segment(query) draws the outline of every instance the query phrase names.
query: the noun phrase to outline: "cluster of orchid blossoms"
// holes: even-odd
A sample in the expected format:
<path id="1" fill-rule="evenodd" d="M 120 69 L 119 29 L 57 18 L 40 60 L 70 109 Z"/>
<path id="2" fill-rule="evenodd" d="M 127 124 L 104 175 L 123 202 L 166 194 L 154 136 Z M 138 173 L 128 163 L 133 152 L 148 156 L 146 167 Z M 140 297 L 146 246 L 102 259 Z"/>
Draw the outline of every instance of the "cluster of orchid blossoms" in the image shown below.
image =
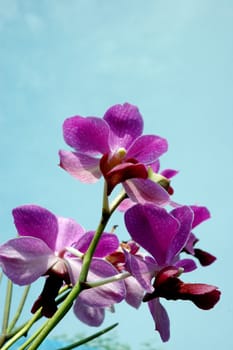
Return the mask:
<path id="1" fill-rule="evenodd" d="M 45 275 L 44 288 L 32 307 L 32 314 L 40 310 L 43 315 L 50 318 L 46 330 L 42 331 L 41 341 L 72 306 L 78 319 L 90 326 L 98 326 L 103 322 L 106 310 L 113 310 L 115 304 L 125 301 L 134 308 L 138 308 L 142 303 L 146 303 L 162 340 L 166 341 L 170 338 L 169 319 L 165 309 L 161 302 L 163 298 L 169 300 L 190 300 L 198 307 L 205 310 L 210 309 L 217 303 L 220 297 L 220 292 L 216 286 L 199 283 L 183 283 L 183 276 L 197 268 L 197 264 L 204 266 L 211 264 L 216 258 L 212 255 L 196 247 L 198 240 L 193 232 L 197 226 L 210 217 L 208 209 L 203 206 L 178 204 L 172 200 L 173 189 L 170 184 L 172 178 L 178 172 L 171 169 L 160 171 L 160 157 L 167 151 L 168 145 L 166 139 L 155 135 L 143 135 L 143 119 L 137 107 L 128 103 L 111 106 L 102 118 L 74 116 L 65 120 L 63 126 L 64 141 L 74 150 L 60 150 L 59 155 L 61 168 L 80 181 L 86 183 L 96 183 L 102 176 L 104 180 L 102 215 L 97 230 L 87 231 L 73 219 L 57 216 L 48 210 L 37 205 L 24 205 L 13 209 L 14 222 L 19 236 L 0 246 L 0 264 L 3 271 L 12 282 L 19 285 L 28 285 Z M 119 242 L 115 229 L 104 231 L 111 216 L 116 209 L 122 212 L 129 237 L 129 241 Z M 67 298 L 58 306 L 57 297 L 64 286 L 68 288 Z M 112 199 L 113 194 L 119 186 L 119 193 Z"/>

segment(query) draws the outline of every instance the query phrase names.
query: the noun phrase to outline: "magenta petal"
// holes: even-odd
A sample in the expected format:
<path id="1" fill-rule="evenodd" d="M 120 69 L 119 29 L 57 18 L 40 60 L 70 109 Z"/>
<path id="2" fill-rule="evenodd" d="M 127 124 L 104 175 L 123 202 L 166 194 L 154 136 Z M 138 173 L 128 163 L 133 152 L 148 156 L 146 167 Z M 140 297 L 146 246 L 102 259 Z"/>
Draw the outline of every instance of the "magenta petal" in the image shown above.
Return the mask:
<path id="1" fill-rule="evenodd" d="M 155 323 L 155 328 L 159 333 L 162 340 L 164 342 L 168 341 L 170 337 L 170 323 L 168 315 L 165 309 L 160 302 L 159 299 L 154 299 L 148 302 L 148 306 Z"/>
<path id="2" fill-rule="evenodd" d="M 144 292 L 144 290 L 137 280 L 132 276 L 129 277 L 125 279 L 126 291 L 126 295 L 125 299 L 128 304 L 137 309 L 138 309 L 141 304 L 143 298 Z"/>
<path id="3" fill-rule="evenodd" d="M 168 213 L 165 209 L 157 207 L 153 205 L 149 204 L 142 205 L 138 204 L 128 210 L 125 214 L 125 223 L 128 230 L 133 240 L 134 240 L 145 249 L 152 254 L 156 261 L 159 265 L 163 265 L 166 261 L 167 253 L 170 246 L 171 242 L 175 236 L 179 229 L 180 225 L 178 220 Z"/>
<path id="4" fill-rule="evenodd" d="M 130 208 L 135 205 L 135 202 L 134 202 L 128 198 L 124 199 L 126 200 L 123 200 L 117 208 L 119 211 L 124 212 Z"/>
<path id="5" fill-rule="evenodd" d="M 173 258 L 175 256 L 183 249 L 188 240 L 192 226 L 193 218 L 193 213 L 190 207 L 186 206 L 176 208 L 169 213 L 179 221 L 180 225 L 179 229 L 176 234 L 171 241 L 167 256 L 167 262 L 170 263 L 170 262 Z"/>
<path id="6" fill-rule="evenodd" d="M 74 285 L 76 284 L 79 278 L 80 273 L 82 268 L 82 260 L 78 258 L 71 258 L 68 256 L 65 257 L 65 258 L 67 266 L 68 272 L 70 279 L 71 283 Z"/>
<path id="7" fill-rule="evenodd" d="M 66 143 L 72 147 L 77 151 L 91 155 L 108 153 L 109 151 L 108 141 L 109 133 L 109 127 L 107 123 L 103 119 L 95 117 L 89 117 L 85 118 L 83 117 L 77 116 L 66 119 L 63 125 L 63 132 Z"/>
<path id="8" fill-rule="evenodd" d="M 165 139 L 155 135 L 143 135 L 138 138 L 135 141 L 130 147 L 128 150 L 127 154 L 127 158 L 133 158 L 140 162 L 145 164 L 149 164 L 156 161 L 161 155 L 167 151 L 168 147 L 167 141 Z"/>
<path id="9" fill-rule="evenodd" d="M 131 254 L 126 251 L 124 251 L 126 258 L 126 270 L 130 272 L 133 276 L 139 283 L 143 289 L 149 293 L 153 291 L 153 288 L 151 284 L 152 276 L 153 278 L 155 268 L 155 264 L 148 263 L 145 261 L 140 257 L 135 256 Z"/>
<path id="10" fill-rule="evenodd" d="M 108 307 L 115 303 L 121 302 L 124 298 L 126 293 L 124 281 L 116 281 L 97 287 L 85 290 L 82 293 L 82 299 L 85 304 L 94 307 Z M 88 275 L 87 282 L 94 282 L 109 277 L 111 277 L 118 274 L 118 272 L 111 264 L 106 261 L 97 258 L 93 258 L 90 269 Z"/>
<path id="11" fill-rule="evenodd" d="M 95 183 L 102 175 L 99 168 L 99 159 L 91 156 L 76 152 L 73 152 L 61 150 L 59 151 L 60 161 L 60 167 L 66 171 L 72 176 L 84 183 Z"/>
<path id="12" fill-rule="evenodd" d="M 186 242 L 185 251 L 186 251 L 190 254 L 194 255 L 195 254 L 194 250 L 194 246 L 198 240 L 195 235 L 191 232 L 188 238 L 188 241 Z"/>
<path id="13" fill-rule="evenodd" d="M 84 228 L 72 219 L 62 217 L 58 217 L 59 233 L 57 236 L 56 244 L 55 249 L 58 253 L 59 252 L 72 245 L 76 242 L 83 236 L 85 232 Z"/>
<path id="14" fill-rule="evenodd" d="M 192 226 L 192 228 L 194 228 L 201 223 L 206 220 L 210 218 L 210 213 L 208 209 L 206 207 L 202 206 L 194 206 L 194 205 L 190 207 L 193 210 L 194 214 L 194 218 Z"/>
<path id="15" fill-rule="evenodd" d="M 184 269 L 184 272 L 190 272 L 196 269 L 197 267 L 196 263 L 191 259 L 180 259 L 182 260 L 178 260 L 175 264 L 174 262 L 174 266 L 178 268 L 180 267 Z"/>
<path id="16" fill-rule="evenodd" d="M 54 252 L 57 238 L 58 230 L 58 224 L 57 217 L 53 213 L 46 209 L 42 207 L 35 205 L 25 205 L 13 209 L 13 213 L 14 221 L 15 225 L 20 236 L 30 236 L 38 238 L 45 242 Z"/>
<path id="17" fill-rule="evenodd" d="M 161 176 L 162 175 L 168 179 L 172 178 L 173 177 L 179 173 L 179 171 L 172 169 L 165 169 L 161 172 Z"/>
<path id="18" fill-rule="evenodd" d="M 84 304 L 83 300 L 82 299 L 82 293 L 76 300 L 74 305 L 74 309 L 73 309 L 75 314 L 80 321 L 90 326 L 92 326 L 97 327 L 101 325 L 103 321 L 105 316 L 105 312 L 104 308 L 91 307 L 91 306 Z"/>
<path id="19" fill-rule="evenodd" d="M 169 203 L 169 196 L 166 190 L 158 184 L 149 179 L 131 179 L 124 182 L 123 186 L 126 192 L 130 199 L 134 202 L 143 204 L 148 202 L 153 203 L 159 206 L 163 206 Z"/>
<path id="20" fill-rule="evenodd" d="M 110 127 L 110 131 L 109 142 L 113 151 L 120 147 L 128 148 L 135 139 L 142 134 L 143 128 L 143 120 L 141 115 L 137 107 L 128 103 L 122 105 L 118 104 L 111 107 L 107 110 L 104 116 L 104 120 L 107 122 Z"/>
<path id="21" fill-rule="evenodd" d="M 0 246 L 0 264 L 4 272 L 12 282 L 21 285 L 25 285 L 29 284 L 33 282 L 46 272 L 57 260 L 51 249 L 41 240 L 33 237 L 32 237 L 21 237 L 14 239 L 10 240 L 6 243 Z"/>
<path id="22" fill-rule="evenodd" d="M 111 233 L 103 233 L 99 241 L 94 254 L 95 257 L 104 257 L 116 251 L 119 246 L 119 241 L 116 235 Z M 83 235 L 75 245 L 75 248 L 84 253 L 86 252 L 94 236 L 95 232 L 93 231 L 89 231 Z"/>

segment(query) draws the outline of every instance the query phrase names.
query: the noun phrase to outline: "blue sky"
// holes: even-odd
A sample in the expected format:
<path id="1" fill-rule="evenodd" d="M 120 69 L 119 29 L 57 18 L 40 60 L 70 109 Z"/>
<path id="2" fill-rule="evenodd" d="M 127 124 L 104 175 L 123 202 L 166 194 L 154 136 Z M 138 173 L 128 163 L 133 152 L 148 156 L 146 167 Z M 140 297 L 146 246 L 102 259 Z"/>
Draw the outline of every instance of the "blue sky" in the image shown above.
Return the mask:
<path id="1" fill-rule="evenodd" d="M 128 342 L 136 350 L 140 349 L 139 344 L 148 341 L 154 344 L 154 349 L 171 350 L 233 348 L 232 332 L 233 316 L 232 298 L 233 278 L 231 269 L 232 259 L 232 206 L 233 140 L 233 39 L 233 2 L 225 0 L 152 0 L 142 1 L 66 0 L 34 1 L 0 0 L 0 38 L 1 44 L 0 67 L 0 151 L 1 166 L 0 181 L 0 241 L 4 242 L 15 234 L 11 213 L 12 208 L 22 204 L 35 203 L 44 206 L 59 215 L 73 217 L 88 229 L 93 229 L 98 222 L 102 183 L 87 186 L 76 181 L 58 167 L 58 149 L 67 147 L 62 138 L 61 126 L 65 118 L 76 114 L 101 116 L 109 106 L 127 101 L 137 105 L 144 117 L 146 133 L 153 133 L 168 138 L 169 151 L 162 159 L 162 167 L 176 168 L 180 171 L 173 183 L 175 190 L 174 199 L 185 204 L 199 203 L 208 206 L 213 217 L 195 232 L 201 237 L 200 246 L 218 256 L 218 261 L 210 267 L 200 269 L 188 277 L 192 281 L 209 283 L 219 286 L 223 292 L 221 302 L 211 311 L 205 312 L 186 302 L 165 302 L 171 321 L 171 341 L 163 345 L 153 330 L 153 322 L 145 305 L 140 310 L 136 311 L 125 305 L 116 306 L 116 313 L 107 316 L 104 326 L 119 321 L 117 336 L 123 342 Z M 83 331 L 88 334 L 94 331 L 82 325 L 70 314 L 54 334 L 70 332 L 70 321 L 73 326 L 72 333 Z M 121 217 L 118 213 L 111 222 L 119 225 L 119 233 L 122 238 L 127 238 Z"/>

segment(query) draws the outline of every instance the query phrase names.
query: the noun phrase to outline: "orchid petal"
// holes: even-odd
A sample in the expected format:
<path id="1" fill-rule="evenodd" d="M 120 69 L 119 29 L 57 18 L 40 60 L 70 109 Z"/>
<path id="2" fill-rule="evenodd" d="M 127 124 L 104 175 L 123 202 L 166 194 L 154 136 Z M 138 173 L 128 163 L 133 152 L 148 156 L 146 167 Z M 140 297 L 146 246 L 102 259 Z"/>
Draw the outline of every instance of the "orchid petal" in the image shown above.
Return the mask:
<path id="1" fill-rule="evenodd" d="M 191 205 L 193 206 L 190 206 L 194 213 L 194 218 L 192 226 L 192 228 L 194 228 L 201 223 L 206 220 L 210 218 L 210 213 L 208 209 L 206 207 L 202 206 L 197 206 Z"/>
<path id="2" fill-rule="evenodd" d="M 174 266 L 178 268 L 180 267 L 185 270 L 182 272 L 190 272 L 196 269 L 197 267 L 196 263 L 191 259 L 180 259 L 182 260 L 178 260 L 175 264 L 174 262 Z"/>
<path id="3" fill-rule="evenodd" d="M 187 251 L 187 253 L 194 255 L 195 251 L 194 253 L 194 246 L 198 240 L 195 235 L 191 232 L 186 243 L 185 247 L 185 251 Z"/>
<path id="4" fill-rule="evenodd" d="M 42 275 L 46 273 L 49 268 L 57 261 L 57 257 L 54 255 L 52 250 L 47 246 L 45 242 L 37 238 L 31 237 L 20 237 L 11 240 L 0 246 L 0 264 L 4 272 L 12 282 L 21 285 L 26 285 L 32 283 Z"/>
<path id="5" fill-rule="evenodd" d="M 97 287 L 85 290 L 82 293 L 82 299 L 85 304 L 94 307 L 106 307 L 110 306 L 115 303 L 118 303 L 124 299 L 126 292 L 125 285 L 123 281 L 117 281 L 109 283 Z M 118 272 L 111 264 L 106 261 L 97 258 L 93 258 L 88 275 L 87 282 L 94 282 L 108 277 L 112 277 L 118 274 Z"/>
<path id="6" fill-rule="evenodd" d="M 71 175 L 82 182 L 87 183 L 95 183 L 102 175 L 99 168 L 99 159 L 88 155 L 76 152 L 73 152 L 62 150 L 59 151 L 60 161 L 60 167 L 67 171 Z"/>
<path id="7" fill-rule="evenodd" d="M 135 256 L 131 254 L 126 251 L 124 251 L 126 257 L 126 261 L 125 266 L 126 270 L 130 272 L 136 279 L 144 290 L 145 290 L 149 293 L 153 291 L 153 286 L 152 288 L 151 281 L 154 273 L 155 267 L 154 269 L 155 264 L 148 263 L 138 256 Z"/>
<path id="8" fill-rule="evenodd" d="M 135 201 L 134 203 L 131 199 L 127 198 L 123 200 L 117 208 L 119 211 L 124 212 L 130 208 L 135 205 Z"/>
<path id="9" fill-rule="evenodd" d="M 29 236 L 38 238 L 45 242 L 54 252 L 58 233 L 58 224 L 57 217 L 53 213 L 46 209 L 42 207 L 35 205 L 25 205 L 13 209 L 13 213 L 14 221 L 15 225 L 20 236 Z"/>
<path id="10" fill-rule="evenodd" d="M 180 225 L 179 229 L 176 234 L 171 241 L 169 249 L 167 253 L 167 262 L 169 263 L 173 258 L 175 256 L 183 249 L 185 245 L 188 240 L 192 226 L 193 217 L 193 213 L 190 207 L 186 206 L 181 206 L 183 207 L 174 208 L 176 209 L 172 210 L 170 214 L 179 221 Z"/>
<path id="11" fill-rule="evenodd" d="M 84 304 L 81 295 L 76 299 L 74 306 L 74 310 L 73 308 L 75 314 L 80 321 L 90 326 L 92 326 L 97 327 L 101 325 L 103 321 L 105 316 L 105 312 L 104 308 L 96 307 L 92 307 L 88 305 Z"/>
<path id="12" fill-rule="evenodd" d="M 161 175 L 162 175 L 168 179 L 172 178 L 173 177 L 179 173 L 179 171 L 172 169 L 163 169 L 165 170 L 161 171 Z"/>
<path id="13" fill-rule="evenodd" d="M 83 236 L 85 232 L 84 228 L 75 221 L 73 219 L 61 217 L 58 217 L 59 233 L 57 236 L 56 244 L 55 249 L 57 251 L 61 251 L 67 247 L 71 246 L 76 242 Z"/>
<path id="14" fill-rule="evenodd" d="M 115 303 L 122 301 L 125 296 L 126 291 L 125 286 L 123 281 L 117 281 L 109 283 L 93 288 L 87 289 L 82 292 L 82 299 L 85 304 L 94 307 L 105 307 L 110 306 Z M 116 268 L 106 261 L 102 259 L 97 258 L 93 258 L 91 264 L 88 274 L 87 282 L 95 282 L 110 277 L 112 277 L 118 274 Z M 79 278 L 80 273 L 82 265 L 82 261 L 79 259 L 74 258 L 70 259 L 67 259 L 68 262 L 72 284 L 75 284 Z"/>
<path id="15" fill-rule="evenodd" d="M 216 257 L 209 253 L 203 250 L 196 248 L 194 250 L 194 255 L 199 261 L 202 266 L 207 266 L 213 263 L 216 259 Z"/>
<path id="16" fill-rule="evenodd" d="M 179 292 L 180 299 L 185 300 L 190 300 L 198 307 L 205 310 L 208 310 L 214 307 L 215 304 L 219 301 L 220 295 L 221 294 L 217 287 L 211 285 L 196 283 L 181 283 L 178 294 Z"/>
<path id="17" fill-rule="evenodd" d="M 143 120 L 141 115 L 137 107 L 128 103 L 122 105 L 118 104 L 111 107 L 107 110 L 105 114 L 103 119 L 107 122 L 110 128 L 109 143 L 111 147 L 112 151 L 114 151 L 118 148 L 123 147 L 127 149 L 135 139 L 142 134 L 143 128 Z"/>
<path id="18" fill-rule="evenodd" d="M 134 202 L 143 204 L 149 202 L 149 203 L 153 203 L 159 206 L 162 206 L 168 204 L 169 200 L 169 196 L 166 190 L 158 184 L 149 179 L 131 179 L 124 182 L 123 186 L 126 192 L 130 199 Z"/>
<path id="19" fill-rule="evenodd" d="M 163 265 L 166 261 L 167 253 L 170 246 L 171 242 L 175 236 L 179 229 L 180 225 L 178 220 L 168 213 L 165 209 L 149 204 L 142 205 L 138 204 L 128 210 L 125 214 L 125 223 L 128 230 L 133 240 L 134 240 L 145 249 L 152 254 L 156 261 L 159 265 Z"/>
<path id="20" fill-rule="evenodd" d="M 167 141 L 165 139 L 155 135 L 143 135 L 138 138 L 133 143 L 128 150 L 127 154 L 127 158 L 129 159 L 131 158 L 136 159 L 140 162 L 145 164 L 149 164 L 156 161 L 161 155 L 167 151 L 168 147 Z"/>
<path id="21" fill-rule="evenodd" d="M 138 309 L 141 304 L 143 298 L 144 292 L 144 290 L 137 280 L 132 276 L 130 276 L 125 279 L 126 291 L 126 295 L 125 299 L 128 304 L 137 309 Z"/>
<path id="22" fill-rule="evenodd" d="M 154 286 L 155 288 L 154 292 L 150 295 L 147 295 L 147 300 L 152 300 L 153 298 L 160 297 L 166 298 L 168 300 L 190 300 L 198 307 L 205 310 L 211 309 L 218 301 L 220 297 L 220 292 L 217 287 L 205 284 L 197 283 L 185 283 L 178 279 L 179 271 L 176 267 L 170 266 L 162 270 L 157 274 Z"/>
<path id="23" fill-rule="evenodd" d="M 155 328 L 159 333 L 162 340 L 164 342 L 168 341 L 170 337 L 170 323 L 168 315 L 165 309 L 161 303 L 160 302 L 158 298 L 157 298 L 148 302 L 148 306 L 155 323 Z"/>
<path id="24" fill-rule="evenodd" d="M 63 125 L 63 132 L 66 143 L 72 147 L 77 151 L 91 155 L 98 154 L 103 154 L 109 152 L 108 140 L 109 132 L 109 127 L 107 123 L 103 119 L 95 117 L 88 117 L 86 118 L 78 116 L 76 116 L 66 119 Z"/>
<path id="25" fill-rule="evenodd" d="M 99 241 L 95 251 L 94 254 L 95 257 L 104 257 L 116 251 L 119 246 L 119 241 L 116 235 L 112 233 L 103 233 Z M 73 247 L 77 248 L 80 252 L 84 253 L 86 252 L 95 234 L 95 232 L 93 231 L 89 231 L 84 234 Z"/>

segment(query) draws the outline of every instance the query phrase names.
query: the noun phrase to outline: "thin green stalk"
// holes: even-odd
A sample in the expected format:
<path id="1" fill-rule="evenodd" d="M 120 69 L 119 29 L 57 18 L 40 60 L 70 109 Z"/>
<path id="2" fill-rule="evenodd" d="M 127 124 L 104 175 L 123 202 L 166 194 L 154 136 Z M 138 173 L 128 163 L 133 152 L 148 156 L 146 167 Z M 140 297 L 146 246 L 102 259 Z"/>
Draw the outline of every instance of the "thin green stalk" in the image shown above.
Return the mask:
<path id="1" fill-rule="evenodd" d="M 5 300 L 5 304 L 3 318 L 2 329 L 2 333 L 0 339 L 0 347 L 3 343 L 4 344 L 6 338 L 8 325 L 9 320 L 10 310 L 12 298 L 13 283 L 9 280 L 7 282 L 6 296 Z"/>
<path id="2" fill-rule="evenodd" d="M 112 202 L 110 206 L 110 209 L 109 209 L 111 216 L 112 214 L 123 200 L 127 198 L 128 198 L 128 197 L 125 191 L 123 189 L 118 195 Z"/>
<path id="3" fill-rule="evenodd" d="M 98 337 L 110 331 L 117 326 L 118 326 L 118 323 L 116 323 L 112 325 L 90 336 L 80 340 L 68 346 L 57 349 L 58 350 L 70 350 L 78 347 L 92 340 L 93 340 Z"/>
<path id="4" fill-rule="evenodd" d="M 21 314 L 30 289 L 30 285 L 29 285 L 25 287 L 23 294 L 21 298 L 21 300 L 18 306 L 18 308 L 15 314 L 15 315 L 7 329 L 7 334 L 11 332 L 11 331 L 14 327 L 18 320 Z"/>
<path id="5" fill-rule="evenodd" d="M 45 326 L 48 321 L 47 319 L 46 322 L 34 333 L 32 335 L 19 349 L 19 350 L 23 350 L 27 348 L 28 345 L 32 343 L 32 342 L 42 330 Z M 64 286 L 59 293 L 59 294 L 63 294 L 57 298 L 56 303 L 57 305 L 64 301 L 69 292 L 68 290 L 69 288 L 68 286 Z M 41 314 L 40 317 L 42 316 Z"/>
<path id="6" fill-rule="evenodd" d="M 94 252 L 101 236 L 107 224 L 110 217 L 121 201 L 125 198 L 125 194 L 121 194 L 113 203 L 110 210 L 109 210 L 107 205 L 108 201 L 106 190 L 106 184 L 105 184 L 103 197 L 102 214 L 101 219 L 94 236 L 92 241 L 87 251 L 84 256 L 83 261 L 82 267 L 78 281 L 69 294 L 63 303 L 58 309 L 52 318 L 47 321 L 42 330 L 33 343 L 29 346 L 28 350 L 36 350 L 43 341 L 52 330 L 60 321 L 72 307 L 74 301 L 83 289 L 84 287 L 84 283 L 86 280 L 91 262 Z"/>
<path id="7" fill-rule="evenodd" d="M 25 336 L 34 323 L 41 317 L 41 310 L 39 309 L 29 321 L 22 327 L 20 329 L 15 335 L 11 337 L 7 343 L 1 347 L 1 350 L 6 350 L 10 348 L 10 346 L 14 344 L 17 340 L 23 336 Z"/>
<path id="8" fill-rule="evenodd" d="M 14 341 L 11 343 L 7 343 L 11 345 L 10 346 L 20 338 L 21 337 L 26 335 L 22 332 L 25 332 L 25 328 L 27 333 L 32 326 L 32 325 L 42 317 L 41 310 L 41 309 L 37 311 L 36 316 L 34 315 L 31 320 L 30 320 L 26 322 L 22 325 L 16 329 L 11 333 L 8 333 L 5 340 L 8 340 L 13 338 Z M 56 301 L 57 306 L 58 305 L 64 301 L 69 292 L 70 287 L 66 285 L 67 286 L 62 287 L 60 291 L 59 292 L 59 296 Z M 30 336 L 31 341 L 27 343 L 29 344 L 34 338 L 32 340 Z"/>

